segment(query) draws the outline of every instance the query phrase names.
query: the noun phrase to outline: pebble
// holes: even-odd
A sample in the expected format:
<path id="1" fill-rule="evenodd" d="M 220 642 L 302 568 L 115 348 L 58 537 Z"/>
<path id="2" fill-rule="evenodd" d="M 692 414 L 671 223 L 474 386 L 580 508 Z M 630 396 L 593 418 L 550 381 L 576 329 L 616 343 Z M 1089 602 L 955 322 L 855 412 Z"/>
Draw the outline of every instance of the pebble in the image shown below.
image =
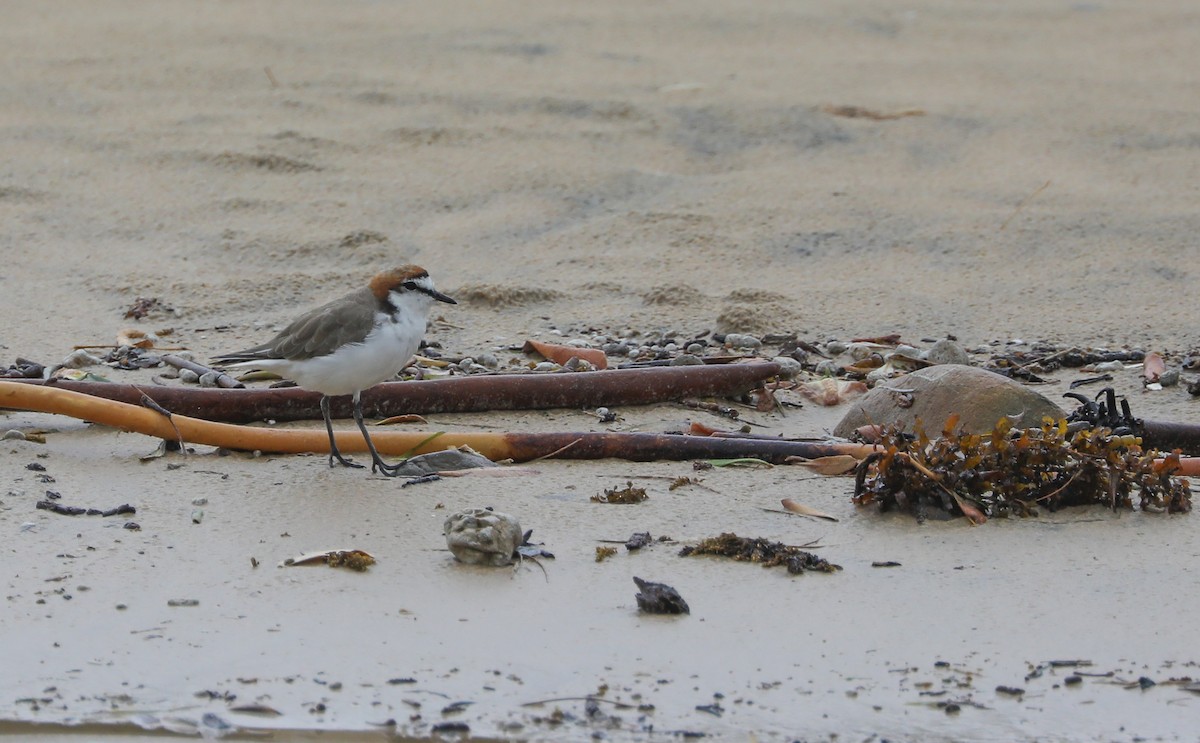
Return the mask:
<path id="1" fill-rule="evenodd" d="M 670 360 L 670 366 L 699 365 L 704 365 L 703 360 L 692 354 L 682 354 Z"/>
<path id="2" fill-rule="evenodd" d="M 702 355 L 706 347 L 702 343 L 693 342 L 686 347 L 686 353 L 698 356 Z"/>
<path id="3" fill-rule="evenodd" d="M 1093 371 L 1103 373 L 1105 372 L 1120 371 L 1124 369 L 1124 363 L 1115 359 L 1114 361 L 1100 362 L 1093 365 Z"/>
<path id="4" fill-rule="evenodd" d="M 746 334 L 730 333 L 725 336 L 725 345 L 730 348 L 739 349 L 757 349 L 761 347 L 762 343 L 758 338 Z"/>
<path id="5" fill-rule="evenodd" d="M 553 362 L 543 361 L 535 365 L 532 370 L 535 372 L 552 372 L 559 371 L 561 367 Z"/>
<path id="6" fill-rule="evenodd" d="M 1177 369 L 1168 369 L 1160 375 L 1159 383 L 1164 387 L 1170 387 L 1178 384 L 1180 380 L 1180 371 Z"/>
<path id="7" fill-rule="evenodd" d="M 24 432 L 14 429 L 5 432 L 0 438 L 0 440 L 14 440 L 25 441 L 27 438 Z"/>
<path id="8" fill-rule="evenodd" d="M 848 344 L 841 341 L 831 341 L 826 344 L 824 349 L 826 354 L 830 356 L 836 356 L 840 355 L 848 350 Z"/>
<path id="9" fill-rule="evenodd" d="M 217 381 L 221 373 L 214 371 L 209 371 L 199 376 L 198 380 L 201 387 L 214 388 L 218 386 Z"/>
<path id="10" fill-rule="evenodd" d="M 773 362 L 780 364 L 781 368 L 781 376 L 788 379 L 792 379 L 802 372 L 803 368 L 802 364 L 794 358 L 786 356 L 779 356 L 772 359 Z"/>
<path id="11" fill-rule="evenodd" d="M 948 364 L 971 365 L 970 355 L 957 343 L 948 339 L 940 339 L 926 353 L 926 360 L 934 364 Z"/>
<path id="12" fill-rule="evenodd" d="M 840 371 L 841 367 L 837 362 L 831 359 L 826 359 L 817 363 L 815 370 L 816 374 L 820 376 L 835 376 Z"/>
<path id="13" fill-rule="evenodd" d="M 613 356 L 629 356 L 630 348 L 629 344 L 621 342 L 614 342 L 612 343 L 607 343 L 602 346 L 602 350 L 608 355 Z"/>
<path id="14" fill-rule="evenodd" d="M 179 378 L 181 382 L 189 384 L 196 384 L 199 380 L 199 375 L 194 371 L 190 369 L 181 369 L 179 372 Z"/>
<path id="15" fill-rule="evenodd" d="M 921 358 L 921 352 L 916 347 L 905 344 L 898 344 L 892 353 L 911 359 L 917 359 Z"/>
<path id="16" fill-rule="evenodd" d="M 498 357 L 494 354 L 489 353 L 485 353 L 479 355 L 476 359 L 477 363 L 488 369 L 496 369 L 499 365 Z"/>

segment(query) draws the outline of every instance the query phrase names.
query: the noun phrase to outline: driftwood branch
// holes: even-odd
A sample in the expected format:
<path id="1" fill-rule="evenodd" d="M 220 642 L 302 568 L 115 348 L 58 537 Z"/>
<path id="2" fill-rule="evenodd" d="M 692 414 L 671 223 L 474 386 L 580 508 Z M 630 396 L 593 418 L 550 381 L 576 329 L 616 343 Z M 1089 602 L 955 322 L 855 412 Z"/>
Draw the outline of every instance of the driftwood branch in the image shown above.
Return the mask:
<path id="1" fill-rule="evenodd" d="M 570 408 L 648 404 L 690 397 L 729 396 L 744 393 L 781 372 L 778 364 L 767 362 L 717 366 L 694 366 L 569 373 L 482 375 L 437 380 L 384 383 L 362 392 L 364 415 L 381 418 L 404 414 L 475 412 L 494 410 Z M 137 386 L 123 384 L 58 380 L 49 386 L 136 405 L 144 394 L 173 413 L 206 420 L 240 423 L 269 420 L 277 422 L 320 419 L 319 394 L 298 388 L 258 389 L 231 389 Z M 336 418 L 349 418 L 352 414 L 350 398 L 331 398 L 331 415 Z M 33 386 L 42 382 L 22 381 Z"/>
<path id="2" fill-rule="evenodd" d="M 840 454 L 862 457 L 876 449 L 869 445 L 639 433 L 511 433 L 447 432 L 443 433 L 376 431 L 371 436 L 380 453 L 391 455 L 418 454 L 466 444 L 492 460 L 528 461 L 550 455 L 566 459 L 617 458 L 638 461 L 752 457 L 779 464 L 792 456 L 810 458 Z M 59 414 L 166 439 L 240 450 L 257 450 L 281 453 L 325 453 L 329 451 L 327 434 L 322 430 L 290 430 L 243 426 L 207 421 L 175 414 L 168 417 L 151 408 L 108 400 L 60 388 L 0 381 L 0 407 Z M 367 451 L 365 442 L 358 430 L 345 430 L 335 434 L 338 448 L 346 453 Z"/>

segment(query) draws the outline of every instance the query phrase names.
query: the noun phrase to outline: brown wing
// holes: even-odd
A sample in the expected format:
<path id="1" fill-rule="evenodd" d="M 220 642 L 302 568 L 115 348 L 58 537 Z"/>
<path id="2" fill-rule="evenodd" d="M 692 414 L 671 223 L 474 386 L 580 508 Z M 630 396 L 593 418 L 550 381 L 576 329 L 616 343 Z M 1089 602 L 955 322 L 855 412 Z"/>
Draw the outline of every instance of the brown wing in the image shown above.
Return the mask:
<path id="1" fill-rule="evenodd" d="M 369 328 L 373 325 L 377 302 L 369 289 L 364 289 L 310 311 L 296 319 L 270 341 L 247 350 L 216 357 L 216 361 L 228 363 L 261 359 L 303 360 L 328 354 L 344 344 L 362 340 L 362 328 Z"/>

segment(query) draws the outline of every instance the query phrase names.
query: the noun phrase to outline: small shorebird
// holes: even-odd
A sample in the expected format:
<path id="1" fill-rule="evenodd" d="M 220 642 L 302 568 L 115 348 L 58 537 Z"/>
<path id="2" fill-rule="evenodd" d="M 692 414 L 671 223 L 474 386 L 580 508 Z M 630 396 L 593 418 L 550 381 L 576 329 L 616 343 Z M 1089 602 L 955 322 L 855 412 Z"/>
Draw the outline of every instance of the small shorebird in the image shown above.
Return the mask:
<path id="1" fill-rule="evenodd" d="M 367 286 L 299 316 L 270 341 L 246 350 L 214 357 L 216 363 L 232 367 L 253 368 L 274 372 L 304 388 L 322 393 L 320 406 L 329 437 L 331 468 L 335 460 L 346 467 L 363 467 L 343 457 L 336 446 L 328 402 L 331 396 L 352 395 L 354 417 L 372 456 L 372 470 L 394 477 L 400 465 L 389 465 L 379 456 L 364 423 L 360 395 L 363 390 L 395 376 L 414 355 L 425 332 L 433 301 L 457 304 L 455 300 L 436 290 L 428 272 L 416 265 L 403 265 L 375 275 Z"/>

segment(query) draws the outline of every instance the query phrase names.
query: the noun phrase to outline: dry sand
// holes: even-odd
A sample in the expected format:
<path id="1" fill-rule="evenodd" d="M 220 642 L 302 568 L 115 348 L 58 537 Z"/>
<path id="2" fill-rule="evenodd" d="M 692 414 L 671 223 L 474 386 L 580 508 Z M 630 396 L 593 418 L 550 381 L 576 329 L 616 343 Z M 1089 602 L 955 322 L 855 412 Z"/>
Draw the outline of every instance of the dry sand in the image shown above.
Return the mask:
<path id="1" fill-rule="evenodd" d="M 911 340 L 955 334 L 969 346 L 1005 338 L 1184 351 L 1196 344 L 1193 290 L 1200 181 L 1196 101 L 1200 19 L 1191 3 L 866 1 L 837 3 L 89 2 L 6 2 L 0 30 L 0 282 L 3 358 L 61 359 L 74 344 L 111 342 L 135 296 L 157 296 L 177 311 L 143 321 L 204 357 L 259 341 L 287 317 L 356 285 L 381 267 L 413 260 L 464 301 L 430 329 L 448 353 L 481 354 L 531 336 L 585 337 L 590 329 L 794 331 L 811 340 L 899 332 Z M 666 731 L 698 731 L 718 739 L 1071 740 L 1194 739 L 1197 697 L 1165 683 L 1141 692 L 1110 682 L 1195 676 L 1197 518 L 1080 511 L 973 527 L 854 511 L 846 479 L 814 479 L 791 468 L 706 473 L 704 489 L 667 490 L 668 478 L 692 473 L 688 463 L 541 463 L 537 475 L 503 480 L 458 479 L 415 488 L 326 465 L 323 457 L 195 457 L 138 462 L 155 441 L 37 414 L 3 413 L 0 428 L 56 427 L 45 445 L 5 442 L 0 457 L 5 608 L 1 613 L 0 732 L 34 733 L 28 722 L 82 724 L 85 738 L 155 718 L 184 726 L 208 710 L 239 726 L 381 735 L 379 722 L 418 738 L 442 721 L 463 721 L 477 737 L 667 739 Z M 748 565 L 679 558 L 665 546 L 595 564 L 596 543 L 643 530 L 688 541 L 727 530 L 799 544 L 817 539 L 843 573 L 794 577 Z M 441 548 L 445 513 L 482 504 L 513 512 L 558 558 L 509 571 L 462 568 Z M 433 429 L 602 430 L 593 417 L 567 412 L 432 417 Z M 363 547 L 380 559 L 368 573 L 275 568 L 279 559 L 320 547 Z M 135 504 L 141 529 L 32 510 L 48 486 L 78 505 Z M 683 620 L 638 616 L 631 575 L 673 583 L 693 607 Z M 1117 380 L 1146 418 L 1195 420 L 1195 405 L 1180 388 L 1143 395 L 1132 370 Z M 770 432 L 817 433 L 835 424 L 841 411 L 810 409 L 762 421 Z M 690 414 L 668 405 L 621 411 L 623 429 L 664 430 Z M 651 490 L 642 506 L 596 506 L 588 497 L 630 479 Z M 833 525 L 765 512 L 787 496 L 841 516 Z M 886 120 L 838 116 L 825 106 L 924 113 Z M 1089 659 L 1093 666 L 1025 676 L 1051 659 Z M 283 713 L 267 719 L 228 710 L 252 702 Z M 582 698 L 605 690 L 597 716 L 588 720 Z M 56 480 L 46 486 L 24 467 L 37 460 Z M 1062 685 L 1072 670 L 1116 674 Z M 972 701 L 950 715 L 935 704 Z"/>

